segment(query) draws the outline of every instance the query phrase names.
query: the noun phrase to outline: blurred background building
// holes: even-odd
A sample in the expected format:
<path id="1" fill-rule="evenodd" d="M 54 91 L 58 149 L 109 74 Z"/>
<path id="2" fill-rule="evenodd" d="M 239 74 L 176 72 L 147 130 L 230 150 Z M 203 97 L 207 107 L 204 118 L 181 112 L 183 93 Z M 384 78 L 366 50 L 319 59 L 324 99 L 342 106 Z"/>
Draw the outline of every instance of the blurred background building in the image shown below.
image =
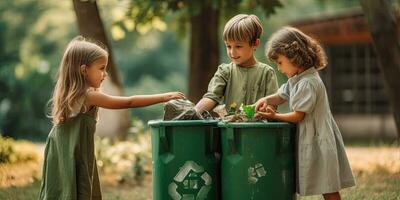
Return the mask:
<path id="1" fill-rule="evenodd" d="M 377 58 L 372 42 L 372 38 L 368 29 L 366 20 L 361 10 L 353 10 L 329 16 L 307 19 L 292 22 L 291 25 L 299 29 L 315 38 L 323 45 L 328 57 L 328 67 L 319 73 L 325 84 L 330 102 L 332 111 L 336 119 L 344 137 L 353 138 L 369 137 L 378 138 L 392 139 L 396 137 L 396 129 L 389 101 L 385 91 L 383 77 L 379 68 Z"/>

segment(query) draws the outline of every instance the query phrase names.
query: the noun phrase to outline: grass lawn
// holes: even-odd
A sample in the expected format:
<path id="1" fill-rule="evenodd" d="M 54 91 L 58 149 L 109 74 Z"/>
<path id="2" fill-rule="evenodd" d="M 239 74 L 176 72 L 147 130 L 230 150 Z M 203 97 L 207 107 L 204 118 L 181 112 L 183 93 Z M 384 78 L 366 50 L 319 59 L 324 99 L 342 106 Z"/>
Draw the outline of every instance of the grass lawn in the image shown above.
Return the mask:
<path id="1" fill-rule="evenodd" d="M 400 151 L 398 147 L 347 147 L 347 151 L 352 168 L 357 182 L 357 186 L 349 189 L 345 189 L 341 191 L 342 196 L 344 200 L 400 200 Z M 152 193 L 151 178 L 148 174 L 141 185 L 133 184 L 119 184 L 112 181 L 107 181 L 107 177 L 102 175 L 103 192 L 104 200 L 148 200 L 152 199 Z M 37 199 L 38 193 L 40 186 L 40 182 L 36 177 L 28 183 L 20 183 L 16 182 L 10 185 L 6 186 L 0 182 L 0 200 L 24 200 Z M 4 176 L 10 176 L 5 167 L 0 165 L 0 181 L 5 181 Z M 316 200 L 323 199 L 322 196 L 311 196 L 307 197 L 300 197 L 299 200 Z M 21 177 L 17 177 L 16 179 L 21 179 Z"/>
<path id="2" fill-rule="evenodd" d="M 108 200 L 123 200 L 127 199 L 132 200 L 148 200 L 152 199 L 151 191 L 151 187 L 137 186 L 128 187 L 124 186 L 116 187 L 110 186 L 106 186 L 102 188 L 103 190 L 103 199 Z M 23 187 L 19 187 L 1 188 L 0 191 L 0 200 L 37 200 L 40 187 L 40 182 L 37 181 Z"/>
<path id="3" fill-rule="evenodd" d="M 396 175 L 385 172 L 381 172 L 377 173 L 369 174 L 364 174 L 356 175 L 357 186 L 352 188 L 341 190 L 342 200 L 400 200 L 400 178 L 399 174 Z M 313 196 L 301 197 L 300 200 L 323 200 L 322 194 L 317 196 Z"/>
<path id="4" fill-rule="evenodd" d="M 395 175 L 385 172 L 369 174 L 360 174 L 356 176 L 357 182 L 357 187 L 346 189 L 342 191 L 342 196 L 344 200 L 400 200 L 400 178 L 399 174 Z M 148 200 L 152 199 L 151 190 L 151 186 L 145 187 L 147 186 L 140 186 L 103 186 L 103 195 L 105 200 Z M 0 199 L 5 200 L 32 200 L 37 199 L 38 192 L 40 187 L 40 182 L 35 182 L 22 187 L 0 188 Z M 322 196 L 312 196 L 308 197 L 300 197 L 299 200 L 316 200 L 323 199 Z"/>

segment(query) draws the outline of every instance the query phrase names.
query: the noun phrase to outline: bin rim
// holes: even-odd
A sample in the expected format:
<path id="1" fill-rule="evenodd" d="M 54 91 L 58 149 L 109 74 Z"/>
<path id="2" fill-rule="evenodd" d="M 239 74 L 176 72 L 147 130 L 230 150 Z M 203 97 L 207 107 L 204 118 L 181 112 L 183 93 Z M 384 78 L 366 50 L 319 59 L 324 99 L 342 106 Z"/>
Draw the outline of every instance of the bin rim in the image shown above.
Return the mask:
<path id="1" fill-rule="evenodd" d="M 225 128 L 282 128 L 295 127 L 295 124 L 287 122 L 239 122 L 241 123 L 237 122 L 224 122 L 222 121 L 218 123 L 218 127 Z"/>
<path id="2" fill-rule="evenodd" d="M 196 125 L 194 126 L 203 125 L 213 125 L 217 126 L 217 122 L 218 124 L 219 120 L 171 120 L 165 121 L 161 119 L 157 119 L 159 120 L 150 120 L 148 123 L 148 125 L 152 127 L 167 126 L 191 126 Z"/>

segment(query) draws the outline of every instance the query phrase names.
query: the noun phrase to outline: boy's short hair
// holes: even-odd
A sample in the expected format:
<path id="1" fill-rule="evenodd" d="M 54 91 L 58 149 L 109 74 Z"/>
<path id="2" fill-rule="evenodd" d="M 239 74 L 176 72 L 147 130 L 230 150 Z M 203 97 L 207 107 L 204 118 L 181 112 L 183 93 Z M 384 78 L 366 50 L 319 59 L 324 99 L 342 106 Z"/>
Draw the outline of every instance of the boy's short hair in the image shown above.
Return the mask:
<path id="1" fill-rule="evenodd" d="M 260 20 L 256 15 L 238 14 L 229 20 L 224 27 L 223 36 L 224 41 L 248 41 L 250 45 L 255 43 L 257 39 L 259 39 L 263 32 L 263 30 L 262 25 Z"/>

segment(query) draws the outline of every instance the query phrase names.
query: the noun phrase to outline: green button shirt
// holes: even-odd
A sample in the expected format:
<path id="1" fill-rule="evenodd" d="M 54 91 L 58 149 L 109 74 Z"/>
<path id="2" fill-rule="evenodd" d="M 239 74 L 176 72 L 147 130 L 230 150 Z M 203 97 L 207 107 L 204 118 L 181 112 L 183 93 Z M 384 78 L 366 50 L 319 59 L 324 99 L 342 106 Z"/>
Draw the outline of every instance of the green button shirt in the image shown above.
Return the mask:
<path id="1" fill-rule="evenodd" d="M 241 67 L 233 63 L 227 64 L 221 64 L 209 83 L 207 93 L 202 97 L 209 98 L 215 101 L 219 104 L 224 104 L 228 106 L 235 102 L 238 106 L 242 103 L 246 105 L 253 104 L 259 99 L 268 95 L 273 94 L 277 91 L 278 87 L 276 75 L 272 67 L 258 61 L 254 66 L 246 67 Z"/>

